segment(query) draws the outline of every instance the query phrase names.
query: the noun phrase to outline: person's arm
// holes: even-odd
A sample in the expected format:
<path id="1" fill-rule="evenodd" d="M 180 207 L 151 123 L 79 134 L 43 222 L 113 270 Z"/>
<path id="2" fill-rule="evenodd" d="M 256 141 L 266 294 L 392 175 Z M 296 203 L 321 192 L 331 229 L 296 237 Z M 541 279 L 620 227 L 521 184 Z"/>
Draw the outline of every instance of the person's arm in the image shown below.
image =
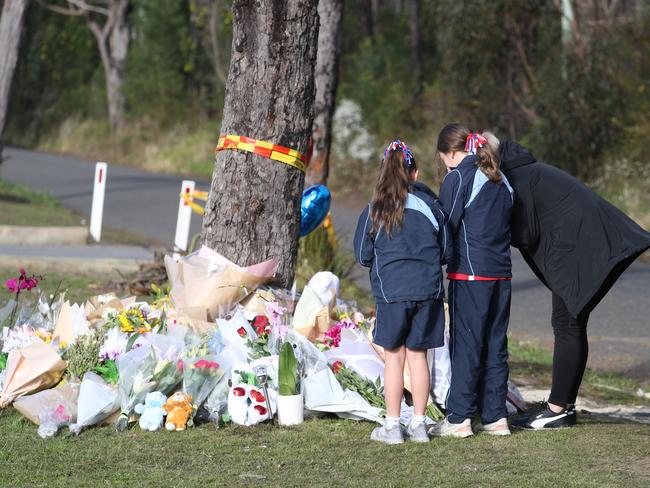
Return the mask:
<path id="1" fill-rule="evenodd" d="M 354 252 L 356 261 L 363 266 L 367 267 L 371 267 L 374 259 L 374 241 L 371 236 L 372 224 L 370 217 L 370 204 L 364 210 L 360 216 L 358 222 L 354 238 Z"/>
<path id="2" fill-rule="evenodd" d="M 448 218 L 439 202 L 437 201 L 433 209 L 433 213 L 439 225 L 437 239 L 440 251 L 441 261 L 441 265 L 447 264 L 447 257 L 448 249 L 451 249 L 449 238 Z"/>
<path id="3" fill-rule="evenodd" d="M 441 186 L 440 193 L 440 201 L 444 210 L 448 217 L 448 228 L 452 234 L 457 234 L 464 212 L 464 197 L 462 175 L 458 170 L 453 170 L 446 175 Z"/>
<path id="4" fill-rule="evenodd" d="M 539 243 L 539 220 L 535 203 L 535 185 L 531 178 L 515 192 L 515 197 L 511 220 L 511 244 L 518 249 L 526 249 L 533 248 Z"/>

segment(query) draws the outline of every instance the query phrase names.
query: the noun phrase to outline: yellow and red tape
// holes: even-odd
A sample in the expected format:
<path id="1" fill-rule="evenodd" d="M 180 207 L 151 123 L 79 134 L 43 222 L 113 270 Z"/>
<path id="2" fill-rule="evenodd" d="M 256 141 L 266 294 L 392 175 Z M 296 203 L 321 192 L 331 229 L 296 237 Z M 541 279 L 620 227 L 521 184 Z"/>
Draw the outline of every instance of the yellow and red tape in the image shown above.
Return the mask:
<path id="1" fill-rule="evenodd" d="M 228 134 L 222 134 L 219 138 L 217 146 L 215 148 L 215 153 L 224 150 L 237 150 L 249 152 L 280 162 L 286 164 L 304 172 L 306 167 L 306 159 L 304 155 L 296 150 L 274 144 L 270 142 L 260 140 L 247 137 Z"/>
<path id="2" fill-rule="evenodd" d="M 205 212 L 204 207 L 194 201 L 195 199 L 207 202 L 209 192 L 206 191 L 194 190 L 186 193 L 181 193 L 180 196 L 183 201 L 185 205 L 189 206 L 196 214 L 203 215 Z"/>

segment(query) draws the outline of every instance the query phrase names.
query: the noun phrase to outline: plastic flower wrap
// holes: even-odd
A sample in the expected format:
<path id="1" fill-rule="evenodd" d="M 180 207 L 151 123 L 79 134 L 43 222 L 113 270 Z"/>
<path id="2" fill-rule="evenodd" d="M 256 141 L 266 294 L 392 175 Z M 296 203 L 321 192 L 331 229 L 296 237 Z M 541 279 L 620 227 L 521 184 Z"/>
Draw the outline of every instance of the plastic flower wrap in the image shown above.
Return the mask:
<path id="1" fill-rule="evenodd" d="M 81 432 L 82 429 L 102 422 L 120 409 L 120 400 L 119 393 L 115 385 L 110 385 L 98 375 L 89 371 L 84 375 L 80 386 L 77 407 L 77 421 L 70 425 L 70 431 L 77 435 Z"/>
<path id="2" fill-rule="evenodd" d="M 230 364 L 223 364 L 228 362 L 228 358 L 207 354 L 207 347 L 203 350 L 198 350 L 190 353 L 182 359 L 183 373 L 183 392 L 191 396 L 194 409 L 192 417 L 196 416 L 196 413 L 219 383 L 225 373 L 230 371 Z"/>
<path id="3" fill-rule="evenodd" d="M 251 426 L 273 418 L 277 408 L 277 391 L 272 388 L 264 388 L 257 376 L 253 365 L 242 363 L 233 366 L 231 378 L 232 385 L 229 391 L 227 403 L 230 419 L 238 425 Z"/>
<path id="4" fill-rule="evenodd" d="M 14 408 L 25 417 L 29 420 L 39 425 L 38 434 L 43 438 L 53 437 L 57 433 L 59 428 L 74 421 L 77 415 L 77 400 L 79 393 L 79 385 L 76 383 L 67 383 L 62 386 L 46 390 L 19 398 L 14 404 Z"/>
<path id="5" fill-rule="evenodd" d="M 57 351 L 50 345 L 37 341 L 24 348 L 13 349 L 8 355 L 3 388 L 0 398 L 0 408 L 4 408 L 18 398 L 25 395 L 49 388 L 57 384 L 60 380 L 66 367 L 66 363 L 62 360 Z"/>
<path id="6" fill-rule="evenodd" d="M 117 426 L 118 432 L 126 429 L 129 417 L 134 411 L 135 405 L 143 402 L 148 392 L 156 390 L 166 395 L 179 383 L 182 377 L 182 373 L 178 367 L 178 359 L 182 354 L 184 349 L 182 341 L 175 337 L 157 334 L 148 334 L 139 338 L 132 350 L 121 355 L 117 361 L 119 376 L 118 386 L 121 397 L 121 415 Z"/>

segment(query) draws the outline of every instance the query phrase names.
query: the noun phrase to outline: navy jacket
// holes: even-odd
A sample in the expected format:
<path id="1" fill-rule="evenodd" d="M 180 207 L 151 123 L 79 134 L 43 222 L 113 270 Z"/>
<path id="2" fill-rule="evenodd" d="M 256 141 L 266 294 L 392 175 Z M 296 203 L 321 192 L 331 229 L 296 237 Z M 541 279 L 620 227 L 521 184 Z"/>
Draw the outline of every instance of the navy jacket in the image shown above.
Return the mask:
<path id="1" fill-rule="evenodd" d="M 359 218 L 354 240 L 355 257 L 360 264 L 370 268 L 370 276 L 372 291 L 375 299 L 386 303 L 404 301 L 418 301 L 443 298 L 444 294 L 441 264 L 445 249 L 447 235 L 445 214 L 435 194 L 425 185 L 419 182 L 412 185 L 407 199 L 401 228 L 393 230 L 390 240 L 384 230 L 379 229 L 374 236 L 371 232 L 370 203 L 364 210 Z"/>
<path id="2" fill-rule="evenodd" d="M 490 181 L 477 165 L 478 156 L 470 155 L 463 159 L 459 165 L 447 174 L 441 186 L 440 200 L 449 219 L 448 224 L 451 240 L 446 258 L 448 273 L 457 273 L 480 277 L 507 278 L 511 277 L 510 243 L 510 228 L 509 223 L 512 211 L 514 195 L 512 188 L 504 175 L 501 185 Z"/>
<path id="3" fill-rule="evenodd" d="M 514 141 L 503 141 L 500 146 L 501 167 L 515 190 L 516 198 L 511 224 L 513 245 L 519 248 L 526 261 L 538 277 L 554 293 L 560 296 L 571 314 L 576 317 L 583 311 L 592 311 L 627 267 L 641 254 L 650 247 L 650 235 L 617 208 L 572 176 L 555 167 L 539 161 L 527 150 Z"/>

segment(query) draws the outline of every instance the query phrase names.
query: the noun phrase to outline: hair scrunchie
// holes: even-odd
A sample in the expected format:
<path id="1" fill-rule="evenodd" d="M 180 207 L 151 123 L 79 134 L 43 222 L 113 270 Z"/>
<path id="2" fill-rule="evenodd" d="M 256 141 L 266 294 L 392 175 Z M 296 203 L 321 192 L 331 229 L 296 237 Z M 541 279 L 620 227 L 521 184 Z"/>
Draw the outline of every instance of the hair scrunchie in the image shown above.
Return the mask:
<path id="1" fill-rule="evenodd" d="M 382 162 L 386 160 L 386 158 L 390 152 L 395 151 L 399 149 L 403 153 L 404 159 L 405 164 L 408 169 L 412 168 L 414 164 L 414 157 L 408 146 L 399 139 L 390 143 L 386 148 L 384 152 L 384 156 Z"/>
<path id="2" fill-rule="evenodd" d="M 477 149 L 483 147 L 488 143 L 487 139 L 478 133 L 471 133 L 466 137 L 465 152 L 471 155 L 476 155 Z"/>

